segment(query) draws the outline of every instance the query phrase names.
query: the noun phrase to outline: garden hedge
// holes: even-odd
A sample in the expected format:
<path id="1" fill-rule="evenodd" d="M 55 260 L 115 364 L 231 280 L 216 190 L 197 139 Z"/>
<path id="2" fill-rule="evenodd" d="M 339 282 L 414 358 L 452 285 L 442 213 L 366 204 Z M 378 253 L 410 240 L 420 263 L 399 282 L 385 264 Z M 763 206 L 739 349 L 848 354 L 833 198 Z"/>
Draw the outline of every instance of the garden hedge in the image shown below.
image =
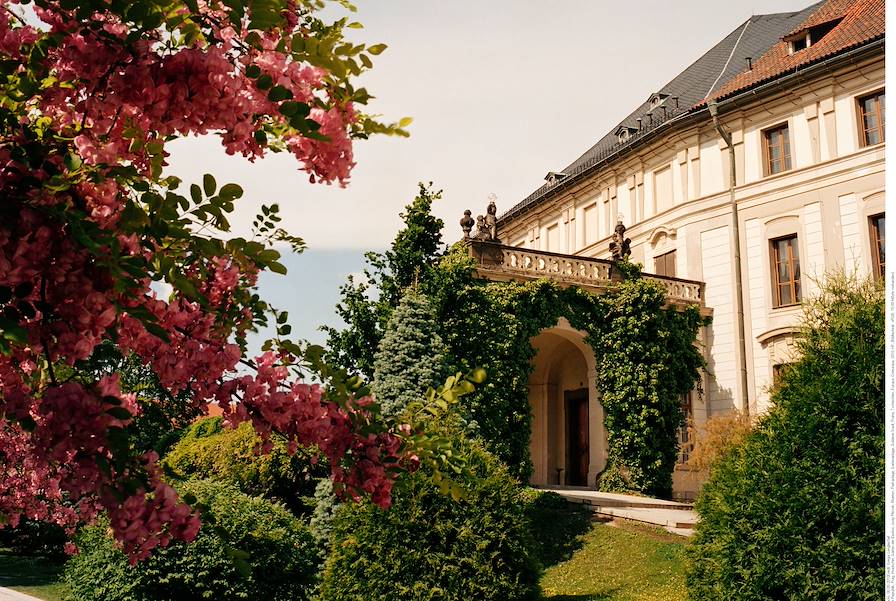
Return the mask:
<path id="1" fill-rule="evenodd" d="M 742 444 L 717 461 L 697 503 L 700 520 L 692 546 L 688 582 L 692 601 L 747 601 L 773 599 L 832 601 L 882 599 L 884 590 L 884 302 L 883 287 L 872 282 L 857 284 L 841 277 L 832 279 L 820 299 L 810 303 L 806 328 L 798 345 L 803 357 L 789 368 L 772 396 L 774 406 Z"/>
<path id="2" fill-rule="evenodd" d="M 392 508 L 383 510 L 368 502 L 342 504 L 333 523 L 331 552 L 326 562 L 321 590 L 321 601 L 350 601 L 376 599 L 463 601 L 518 601 L 539 599 L 539 565 L 535 555 L 521 490 L 504 465 L 479 445 L 456 436 L 455 450 L 463 454 L 470 471 L 456 478 L 466 491 L 466 498 L 458 502 L 441 492 L 425 468 L 400 478 L 394 490 Z"/>
<path id="3" fill-rule="evenodd" d="M 325 461 L 312 463 L 313 450 L 300 448 L 293 456 L 288 453 L 286 443 L 276 435 L 272 436 L 273 448 L 270 453 L 260 454 L 257 449 L 261 441 L 250 423 L 244 423 L 235 429 L 224 427 L 220 417 L 210 417 L 197 422 L 185 431 L 178 442 L 163 459 L 163 467 L 177 479 L 212 479 L 231 482 L 247 495 L 259 495 L 282 502 L 296 514 L 309 514 L 314 504 L 312 499 L 317 478 L 330 476 Z"/>
<path id="4" fill-rule="evenodd" d="M 198 599 L 240 599 L 274 601 L 287 601 L 309 599 L 315 585 L 319 562 L 314 538 L 303 524 L 284 507 L 260 497 L 250 497 L 227 483 L 209 481 L 191 481 L 181 487 L 181 494 L 192 494 L 207 508 L 203 514 L 204 523 L 196 539 L 190 543 L 176 542 L 154 551 L 151 557 L 131 567 L 126 557 L 115 545 L 102 522 L 82 530 L 75 539 L 80 552 L 68 561 L 63 574 L 76 601 L 183 601 Z"/>

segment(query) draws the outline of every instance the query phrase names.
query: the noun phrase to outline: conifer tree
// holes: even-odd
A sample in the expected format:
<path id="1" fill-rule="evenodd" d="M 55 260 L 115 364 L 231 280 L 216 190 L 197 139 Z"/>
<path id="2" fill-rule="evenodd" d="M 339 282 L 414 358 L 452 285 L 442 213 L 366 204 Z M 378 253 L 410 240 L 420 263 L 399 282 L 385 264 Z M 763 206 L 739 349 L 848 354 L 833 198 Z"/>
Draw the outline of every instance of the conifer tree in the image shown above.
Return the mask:
<path id="1" fill-rule="evenodd" d="M 363 278 L 356 280 L 351 275 L 340 291 L 341 298 L 336 307 L 337 314 L 348 325 L 342 330 L 327 326 L 322 328 L 328 335 L 327 347 L 331 361 L 349 371 L 362 374 L 369 379 L 373 377 L 374 357 L 393 311 L 401 298 L 403 290 L 416 282 L 422 285 L 428 281 L 434 265 L 441 255 L 443 221 L 432 214 L 432 202 L 441 198 L 442 191 L 433 189 L 433 184 L 420 182 L 418 194 L 400 215 L 405 225 L 397 234 L 389 250 L 382 253 L 370 252 L 365 254 L 367 264 Z"/>
<path id="2" fill-rule="evenodd" d="M 373 391 L 385 415 L 399 415 L 409 403 L 419 398 L 427 389 L 442 379 L 447 348 L 438 334 L 434 312 L 426 296 L 412 288 L 407 290 L 389 320 L 386 331 L 375 356 Z"/>

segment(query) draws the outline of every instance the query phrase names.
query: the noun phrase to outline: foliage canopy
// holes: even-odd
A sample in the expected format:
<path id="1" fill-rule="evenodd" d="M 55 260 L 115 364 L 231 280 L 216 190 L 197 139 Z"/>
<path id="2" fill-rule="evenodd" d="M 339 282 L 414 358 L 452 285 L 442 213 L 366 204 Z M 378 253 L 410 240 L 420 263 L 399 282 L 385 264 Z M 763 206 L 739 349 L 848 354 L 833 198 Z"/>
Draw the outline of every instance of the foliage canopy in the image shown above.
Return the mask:
<path id="1" fill-rule="evenodd" d="M 695 506 L 701 517 L 691 549 L 688 580 L 691 597 L 694 601 L 781 599 L 810 600 L 880 599 L 884 588 L 884 338 L 884 287 L 870 280 L 861 284 L 836 276 L 828 280 L 820 297 L 807 303 L 805 328 L 798 342 L 802 358 L 791 366 L 772 395 L 773 406 L 744 441 L 717 462 Z"/>
<path id="2" fill-rule="evenodd" d="M 253 160 L 274 152 L 289 152 L 313 182 L 346 184 L 354 164 L 353 141 L 377 133 L 405 135 L 409 120 L 384 125 L 360 111 L 371 95 L 354 83 L 386 46 L 350 43 L 343 31 L 361 26 L 345 17 L 330 22 L 321 17 L 322 1 L 256 0 L 249 2 L 174 0 L 130 2 L 35 0 L 30 4 L 4 0 L 0 16 L 0 324 L 0 454 L 6 467 L 0 475 L 0 520 L 15 524 L 24 514 L 60 524 L 69 530 L 105 511 L 119 541 L 134 558 L 144 558 L 157 544 L 196 537 L 198 518 L 160 477 L 153 444 L 134 438 L 132 425 L 142 406 L 122 387 L 120 374 L 94 376 L 89 364 L 104 344 L 144 366 L 165 397 L 188 399 L 187 410 L 202 412 L 210 401 L 219 403 L 232 422 L 251 421 L 263 437 L 276 430 L 293 445 L 318 444 L 343 488 L 368 491 L 384 506 L 407 441 L 389 424 L 380 423 L 356 386 L 290 341 L 286 315 L 276 313 L 254 290 L 260 271 L 286 272 L 275 244 L 302 250 L 304 241 L 280 228 L 277 205 L 263 206 L 247 236 L 230 236 L 229 216 L 244 192 L 236 183 L 219 184 L 211 173 L 188 185 L 164 174 L 167 144 L 180 137 L 211 134 L 219 138 L 226 152 Z M 246 358 L 246 335 L 276 317 L 277 335 L 260 358 Z M 291 383 L 303 360 L 322 375 L 329 389 Z M 252 376 L 237 373 L 237 364 L 252 368 Z"/>

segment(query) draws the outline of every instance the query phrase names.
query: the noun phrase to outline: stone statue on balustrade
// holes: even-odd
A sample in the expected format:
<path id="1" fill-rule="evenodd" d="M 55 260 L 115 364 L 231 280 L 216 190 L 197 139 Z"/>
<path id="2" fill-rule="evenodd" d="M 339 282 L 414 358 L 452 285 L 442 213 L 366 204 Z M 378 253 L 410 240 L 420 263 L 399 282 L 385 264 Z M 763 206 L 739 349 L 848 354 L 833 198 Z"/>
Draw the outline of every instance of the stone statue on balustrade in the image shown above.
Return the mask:
<path id="1" fill-rule="evenodd" d="M 464 210 L 464 217 L 461 218 L 460 223 L 465 239 L 471 238 L 477 240 L 499 243 L 497 221 L 497 209 L 495 201 L 497 197 L 493 194 L 489 194 L 489 198 L 490 202 L 487 208 L 486 214 L 477 216 L 475 223 L 475 232 L 471 233 L 474 223 L 469 210 Z"/>
<path id="2" fill-rule="evenodd" d="M 620 219 L 616 225 L 612 240 L 609 245 L 610 250 L 614 261 L 621 261 L 626 259 L 630 256 L 631 252 L 630 246 L 631 240 L 624 236 L 626 228 Z"/>
<path id="3" fill-rule="evenodd" d="M 496 194 L 490 194 L 488 198 L 490 202 L 487 208 L 487 212 L 485 218 L 485 224 L 488 230 L 489 240 L 495 242 L 500 242 L 497 230 L 497 219 Z"/>

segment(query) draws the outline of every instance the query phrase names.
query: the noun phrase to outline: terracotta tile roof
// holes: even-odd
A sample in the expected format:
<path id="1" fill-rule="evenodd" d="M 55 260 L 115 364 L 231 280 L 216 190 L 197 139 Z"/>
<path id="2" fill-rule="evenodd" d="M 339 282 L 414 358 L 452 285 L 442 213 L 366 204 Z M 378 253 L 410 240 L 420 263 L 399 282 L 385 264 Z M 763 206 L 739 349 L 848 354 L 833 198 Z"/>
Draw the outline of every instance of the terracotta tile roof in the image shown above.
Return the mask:
<path id="1" fill-rule="evenodd" d="M 855 0 L 829 0 L 809 17 L 786 35 L 783 37 L 786 38 L 792 36 L 818 25 L 830 22 L 844 17 L 851 7 L 856 3 Z"/>
<path id="2" fill-rule="evenodd" d="M 829 0 L 783 38 L 789 38 L 817 26 L 843 19 L 819 41 L 815 41 L 807 48 L 790 54 L 790 44 L 786 40 L 779 41 L 753 63 L 753 69 L 741 73 L 727 82 L 715 93 L 695 106 L 703 105 L 707 100 L 724 98 L 735 93 L 776 78 L 842 52 L 883 37 L 885 33 L 885 0 Z"/>

